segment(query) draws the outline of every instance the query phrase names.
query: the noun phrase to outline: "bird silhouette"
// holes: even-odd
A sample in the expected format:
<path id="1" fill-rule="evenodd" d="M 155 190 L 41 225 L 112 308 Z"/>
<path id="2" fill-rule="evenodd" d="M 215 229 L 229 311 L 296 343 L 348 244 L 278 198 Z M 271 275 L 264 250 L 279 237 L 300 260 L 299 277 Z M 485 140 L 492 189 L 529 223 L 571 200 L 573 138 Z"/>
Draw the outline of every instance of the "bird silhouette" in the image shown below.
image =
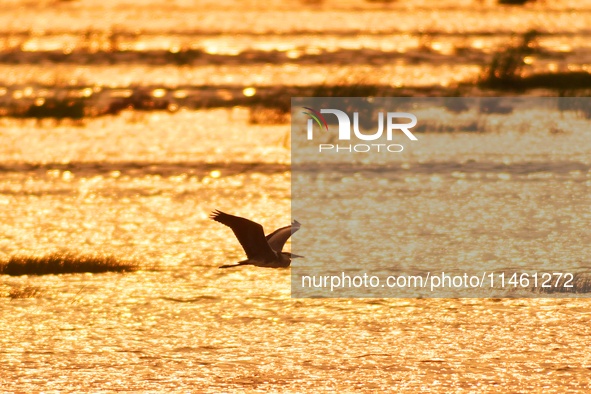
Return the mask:
<path id="1" fill-rule="evenodd" d="M 210 218 L 231 228 L 247 255 L 247 259 L 231 265 L 223 265 L 218 268 L 227 268 L 245 265 L 252 265 L 260 267 L 277 268 L 286 268 L 290 266 L 292 258 L 304 257 L 291 253 L 282 251 L 283 247 L 290 236 L 300 228 L 300 223 L 294 220 L 291 225 L 280 228 L 265 236 L 262 225 L 248 219 L 232 215 L 216 210 L 211 214 Z"/>

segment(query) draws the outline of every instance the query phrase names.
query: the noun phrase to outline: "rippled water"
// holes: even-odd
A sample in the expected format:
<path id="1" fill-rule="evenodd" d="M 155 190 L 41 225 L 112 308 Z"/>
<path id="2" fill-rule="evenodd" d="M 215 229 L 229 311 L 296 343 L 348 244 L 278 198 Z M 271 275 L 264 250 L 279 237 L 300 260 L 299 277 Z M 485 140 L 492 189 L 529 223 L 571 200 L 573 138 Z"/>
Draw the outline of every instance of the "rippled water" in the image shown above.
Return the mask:
<path id="1" fill-rule="evenodd" d="M 323 104 L 324 99 L 298 98 L 294 101 L 292 129 L 292 214 L 302 222 L 311 222 L 310 229 L 294 237 L 295 252 L 311 258 L 295 260 L 293 290 L 297 296 L 352 297 L 505 297 L 547 295 L 550 271 L 572 274 L 571 292 L 588 298 L 589 289 L 584 278 L 589 276 L 589 216 L 586 211 L 591 202 L 588 195 L 591 179 L 589 119 L 572 111 L 559 111 L 555 98 L 473 99 L 370 99 L 375 111 L 410 110 L 427 133 L 416 133 L 418 140 L 412 142 L 401 132 L 393 131 L 391 142 L 384 137 L 374 141 L 337 139 L 336 124 L 327 129 L 312 130 L 313 140 L 307 139 L 306 114 L 301 108 L 346 108 L 348 113 L 358 110 L 361 121 L 368 118 L 368 102 L 361 99 L 334 99 Z M 387 275 L 419 275 L 426 281 L 445 272 L 449 275 L 472 275 L 481 285 L 439 287 L 438 281 L 430 282 L 436 286 L 385 286 Z M 382 284 L 349 286 L 337 287 L 303 284 L 307 276 L 340 275 L 352 276 L 374 275 Z M 518 287 L 500 281 L 499 272 L 509 277 L 516 273 L 528 277 Z M 405 148 L 399 152 L 389 153 L 384 146 L 394 143 Z M 547 281 L 544 290 L 532 278 L 544 274 Z M 462 104 L 462 114 L 450 112 L 442 103 L 454 108 Z M 493 102 L 502 113 L 487 113 Z M 384 147 L 364 152 L 374 143 L 381 143 Z M 556 289 L 565 297 L 569 289 L 559 285 Z M 376 132 L 375 124 L 365 131 L 366 136 Z M 564 99 L 559 103 L 576 103 L 576 99 Z M 336 117 L 326 114 L 329 121 Z"/>
<path id="2" fill-rule="evenodd" d="M 221 390 L 315 392 L 319 390 L 362 391 L 385 390 L 484 391 L 559 391 L 588 388 L 591 363 L 587 350 L 589 333 L 589 304 L 587 300 L 413 299 L 299 300 L 290 298 L 290 271 L 253 268 L 219 270 L 217 266 L 242 259 L 242 251 L 229 229 L 206 218 L 215 207 L 259 220 L 268 230 L 288 223 L 290 216 L 289 152 L 285 147 L 286 126 L 248 126 L 246 110 L 204 112 L 156 113 L 144 115 L 125 113 L 119 117 L 88 121 L 85 127 L 4 120 L 0 141 L 0 195 L 2 207 L 2 254 L 47 252 L 64 248 L 72 251 L 105 253 L 137 259 L 143 270 L 134 273 L 14 277 L 2 276 L 0 287 L 0 387 L 6 391 L 202 391 L 217 392 Z M 412 169 L 394 176 L 402 194 L 420 190 L 427 200 L 471 188 L 480 183 L 469 172 L 464 178 L 452 175 L 464 165 L 449 158 L 442 164 L 432 163 L 429 152 L 418 152 L 409 162 Z M 423 134 L 422 139 L 440 139 L 452 151 L 482 140 L 478 149 L 491 153 L 506 149 L 497 134 Z M 531 139 L 531 144 L 566 146 L 583 137 L 578 133 L 550 135 L 517 134 L 510 137 L 515 141 Z M 493 179 L 483 182 L 482 195 L 491 187 L 505 187 L 507 181 Z M 22 299 L 8 294 L 29 288 L 31 295 Z M 314 230 L 314 223 L 304 222 L 299 234 Z M 571 175 L 559 179 L 568 191 Z"/>
<path id="3" fill-rule="evenodd" d="M 180 108 L 177 113 L 124 111 L 120 115 L 70 122 L 0 118 L 0 256 L 43 254 L 61 250 L 85 253 L 103 253 L 138 261 L 141 271 L 125 273 L 0 277 L 0 392 L 333 392 L 585 392 L 591 389 L 589 345 L 591 309 L 586 299 L 290 299 L 290 271 L 248 267 L 222 271 L 216 267 L 243 259 L 243 252 L 229 229 L 207 218 L 217 208 L 260 221 L 268 231 L 290 222 L 291 189 L 289 125 L 251 125 L 247 109 L 192 111 Z M 194 2 L 190 0 L 127 2 L 117 0 L 51 1 L 6 0 L 0 3 L 0 110 L 46 97 L 97 97 L 99 107 L 110 98 L 129 97 L 134 89 L 198 102 L 244 96 L 244 87 L 269 88 L 323 84 L 374 83 L 397 87 L 446 87 L 475 79 L 494 51 L 515 41 L 514 34 L 537 29 L 540 52 L 528 60 L 532 71 L 588 70 L 591 57 L 589 46 L 591 4 L 587 1 L 541 1 L 522 7 L 497 7 L 494 1 L 419 1 L 378 4 L 360 0 L 292 1 L 227 0 Z M 506 207 L 514 208 L 508 228 L 519 240 L 529 235 L 547 251 L 543 236 L 551 235 L 584 262 L 588 257 L 589 134 L 583 126 L 538 133 L 534 123 L 503 134 L 497 129 L 481 133 L 422 133 L 420 145 L 391 165 L 380 181 L 407 204 L 424 206 L 424 221 L 409 216 L 412 226 L 397 235 L 420 234 L 426 239 L 469 232 L 489 241 L 498 235 L 491 212 Z M 577 208 L 561 218 L 550 215 L 535 220 L 551 229 L 546 235 L 522 224 L 528 207 L 545 208 L 564 201 Z M 413 265 L 413 256 L 436 260 L 438 250 L 403 250 L 399 264 Z M 319 229 L 314 221 L 298 218 L 303 224 L 298 236 L 304 241 Z M 314 245 L 303 253 L 309 263 L 322 248 Z M 457 212 L 472 213 L 455 228 L 445 221 L 463 219 Z M 467 265 L 492 256 L 464 255 Z M 486 228 L 478 228 L 471 222 L 485 218 Z M 574 229 L 572 245 L 564 239 Z M 189 61 L 178 56 L 191 50 Z M 519 249 L 513 257 L 522 262 Z"/>
<path id="4" fill-rule="evenodd" d="M 217 87 L 219 97 L 240 97 L 244 86 L 262 87 L 357 84 L 362 83 L 398 88 L 454 88 L 461 83 L 473 83 L 491 60 L 493 53 L 516 43 L 520 34 L 534 30 L 538 32 L 532 55 L 528 56 L 525 74 L 562 71 L 588 71 L 591 65 L 590 36 L 591 3 L 584 1 L 535 2 L 524 7 L 498 7 L 492 0 L 455 2 L 430 0 L 384 4 L 362 0 L 339 1 L 329 0 L 274 1 L 261 3 L 256 0 L 245 2 L 232 1 L 202 2 L 198 8 L 191 2 L 152 1 L 128 7 L 118 1 L 87 1 L 33 2 L 14 0 L 0 6 L 0 99 L 0 104 L 9 97 L 21 100 L 58 95 L 53 88 L 96 88 L 91 97 L 111 96 L 110 88 L 155 87 L 175 90 L 190 87 Z M 203 92 L 189 93 L 189 97 L 200 101 Z"/>

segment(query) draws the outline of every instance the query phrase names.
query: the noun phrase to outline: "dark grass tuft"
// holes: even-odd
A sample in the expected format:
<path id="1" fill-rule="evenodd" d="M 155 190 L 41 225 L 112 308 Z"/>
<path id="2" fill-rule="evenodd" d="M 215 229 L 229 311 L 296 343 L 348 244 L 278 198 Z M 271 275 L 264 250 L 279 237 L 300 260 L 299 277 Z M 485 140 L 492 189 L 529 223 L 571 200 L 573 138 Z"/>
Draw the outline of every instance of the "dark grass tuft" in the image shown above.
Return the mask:
<path id="1" fill-rule="evenodd" d="M 0 262 L 0 274 L 15 276 L 26 275 L 38 275 L 80 273 L 128 272 L 138 270 L 137 265 L 132 262 L 120 260 L 112 256 L 104 255 L 80 255 L 69 252 L 57 252 L 48 255 L 40 256 L 18 255 L 13 256 L 4 262 Z"/>
<path id="2" fill-rule="evenodd" d="M 524 90 L 540 88 L 551 89 L 561 91 L 571 89 L 586 89 L 591 88 L 591 74 L 585 71 L 567 72 L 533 73 L 525 76 L 528 67 L 524 61 L 525 57 L 531 55 L 542 55 L 543 53 L 537 41 L 539 34 L 535 29 L 522 34 L 520 43 L 514 46 L 510 46 L 494 54 L 493 58 L 480 77 L 477 84 L 481 87 L 502 90 Z"/>
<path id="3" fill-rule="evenodd" d="M 493 88 L 510 88 L 519 83 L 523 76 L 523 72 L 526 66 L 524 60 L 525 56 L 534 54 L 538 46 L 537 41 L 538 31 L 532 30 L 523 34 L 520 43 L 514 46 L 510 46 L 494 54 L 493 58 L 481 77 L 479 83 L 481 86 Z"/>

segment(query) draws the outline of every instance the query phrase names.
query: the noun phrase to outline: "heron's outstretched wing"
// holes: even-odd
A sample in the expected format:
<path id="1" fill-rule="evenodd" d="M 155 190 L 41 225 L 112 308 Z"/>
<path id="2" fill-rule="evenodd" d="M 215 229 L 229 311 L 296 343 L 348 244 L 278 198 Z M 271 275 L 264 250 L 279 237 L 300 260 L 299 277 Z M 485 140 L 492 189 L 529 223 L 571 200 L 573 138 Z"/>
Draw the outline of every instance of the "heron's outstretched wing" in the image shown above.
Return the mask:
<path id="1" fill-rule="evenodd" d="M 248 259 L 261 260 L 274 260 L 276 256 L 265 238 L 263 228 L 260 224 L 244 218 L 227 214 L 216 209 L 211 215 L 210 218 L 231 228 L 247 255 Z"/>
<path id="2" fill-rule="evenodd" d="M 267 240 L 271 248 L 277 252 L 281 252 L 285 244 L 292 234 L 296 232 L 301 227 L 300 223 L 294 220 L 291 225 L 280 228 L 271 233 L 266 236 L 266 240 Z"/>

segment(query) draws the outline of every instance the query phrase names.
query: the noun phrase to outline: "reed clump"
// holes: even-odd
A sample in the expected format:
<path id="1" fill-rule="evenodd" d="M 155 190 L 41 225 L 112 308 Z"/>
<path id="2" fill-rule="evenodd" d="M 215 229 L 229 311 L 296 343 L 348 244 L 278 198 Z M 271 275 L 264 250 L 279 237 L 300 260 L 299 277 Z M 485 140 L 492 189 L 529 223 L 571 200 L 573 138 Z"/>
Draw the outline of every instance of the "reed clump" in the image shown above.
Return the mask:
<path id="1" fill-rule="evenodd" d="M 526 65 L 524 60 L 526 56 L 533 54 L 536 46 L 536 40 L 538 33 L 534 30 L 526 32 L 522 37 L 521 41 L 518 45 L 509 47 L 494 54 L 490 64 L 486 68 L 479 82 L 482 86 L 494 88 L 513 87 L 519 83 Z"/>
<path id="2" fill-rule="evenodd" d="M 77 254 L 70 252 L 57 252 L 39 256 L 22 254 L 12 256 L 4 262 L 0 262 L 0 274 L 15 276 L 28 275 L 39 275 L 81 273 L 129 272 L 137 270 L 138 266 L 134 262 L 124 261 L 110 255 L 90 254 Z"/>
<path id="3" fill-rule="evenodd" d="M 523 90 L 541 88 L 557 90 L 574 89 L 583 89 L 591 87 L 591 74 L 585 71 L 531 73 L 526 76 L 528 65 L 525 61 L 527 57 L 544 55 L 538 46 L 537 39 L 539 32 L 532 30 L 523 34 L 520 43 L 514 46 L 510 46 L 496 53 L 477 82 L 480 87 L 502 90 Z"/>

